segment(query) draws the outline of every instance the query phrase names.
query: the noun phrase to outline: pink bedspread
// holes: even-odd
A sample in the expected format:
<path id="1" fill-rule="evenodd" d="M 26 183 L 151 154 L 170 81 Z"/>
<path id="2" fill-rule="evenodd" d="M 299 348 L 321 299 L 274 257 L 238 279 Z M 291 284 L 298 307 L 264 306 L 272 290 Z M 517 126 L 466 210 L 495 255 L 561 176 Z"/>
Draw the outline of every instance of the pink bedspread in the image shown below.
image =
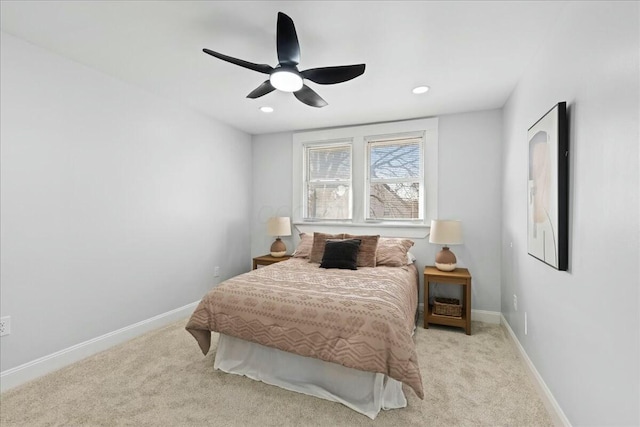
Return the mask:
<path id="1" fill-rule="evenodd" d="M 418 300 L 417 271 L 413 265 L 401 267 L 364 267 L 357 270 L 324 269 L 303 259 L 292 259 L 254 270 L 225 281 L 205 295 L 192 315 L 186 328 L 196 339 L 203 353 L 207 354 L 211 341 L 211 330 L 292 353 L 336 363 L 355 369 L 385 374 L 410 386 L 422 400 L 424 395 L 415 344 L 412 337 Z"/>

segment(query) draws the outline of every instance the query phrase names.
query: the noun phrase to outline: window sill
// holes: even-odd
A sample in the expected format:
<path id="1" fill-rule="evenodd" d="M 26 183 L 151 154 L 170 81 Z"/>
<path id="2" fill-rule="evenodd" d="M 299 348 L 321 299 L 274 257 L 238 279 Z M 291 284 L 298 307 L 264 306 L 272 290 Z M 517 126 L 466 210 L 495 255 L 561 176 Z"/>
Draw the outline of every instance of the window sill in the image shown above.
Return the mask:
<path id="1" fill-rule="evenodd" d="M 386 237 L 427 238 L 429 232 L 430 226 L 426 224 L 417 224 L 413 223 L 409 224 L 374 222 L 359 223 L 345 222 L 307 221 L 297 221 L 292 223 L 300 233 L 310 233 L 321 230 L 328 233 L 371 234 L 376 234 Z"/>

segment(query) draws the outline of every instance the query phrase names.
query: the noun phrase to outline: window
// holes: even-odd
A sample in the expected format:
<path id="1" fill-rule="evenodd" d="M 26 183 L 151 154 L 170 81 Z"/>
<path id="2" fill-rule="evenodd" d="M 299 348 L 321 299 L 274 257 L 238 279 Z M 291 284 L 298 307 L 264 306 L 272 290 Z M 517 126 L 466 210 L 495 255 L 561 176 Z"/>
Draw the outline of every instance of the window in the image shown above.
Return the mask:
<path id="1" fill-rule="evenodd" d="M 352 178 L 351 145 L 343 142 L 328 144 L 309 144 L 305 146 L 305 184 L 306 198 L 304 212 L 304 218 L 310 220 L 348 220 L 352 218 L 352 187 L 351 182 Z"/>
<path id="2" fill-rule="evenodd" d="M 293 134 L 292 219 L 298 230 L 303 231 L 316 230 L 323 225 L 335 230 L 360 232 L 353 227 L 369 228 L 372 233 L 376 227 L 395 227 L 393 235 L 424 235 L 424 230 L 437 215 L 438 137 L 438 118 L 422 119 L 301 132 Z"/>
<path id="3" fill-rule="evenodd" d="M 382 137 L 374 138 L 367 138 L 367 178 L 365 199 L 367 203 L 367 220 L 421 220 L 423 216 L 423 195 L 424 191 L 422 142 L 424 138 L 420 135 L 389 138 Z"/>

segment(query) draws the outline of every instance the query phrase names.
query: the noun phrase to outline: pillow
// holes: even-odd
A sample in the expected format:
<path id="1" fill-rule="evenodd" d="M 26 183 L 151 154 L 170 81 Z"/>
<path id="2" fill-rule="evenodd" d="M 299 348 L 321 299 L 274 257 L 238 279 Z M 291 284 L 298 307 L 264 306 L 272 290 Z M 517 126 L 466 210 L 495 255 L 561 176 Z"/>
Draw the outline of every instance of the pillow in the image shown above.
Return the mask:
<path id="1" fill-rule="evenodd" d="M 361 242 L 359 239 L 348 239 L 346 240 L 327 240 L 326 242 L 322 260 L 320 267 L 329 269 L 330 268 L 344 269 L 357 270 L 357 263 L 358 253 Z"/>
<path id="2" fill-rule="evenodd" d="M 396 238 L 383 238 L 381 237 L 378 242 L 376 254 L 376 266 L 385 266 L 398 267 L 406 265 L 407 261 L 407 254 L 409 249 L 413 246 L 414 242 L 408 239 Z"/>
<path id="3" fill-rule="evenodd" d="M 345 234 L 329 234 L 314 232 L 313 238 L 313 242 L 309 258 L 309 262 L 314 263 L 320 263 L 322 260 L 326 242 L 327 239 L 343 239 Z"/>
<path id="4" fill-rule="evenodd" d="M 412 264 L 416 261 L 416 257 L 410 252 L 407 252 L 407 259 L 406 264 L 408 265 Z"/>
<path id="5" fill-rule="evenodd" d="M 295 252 L 293 253 L 293 257 L 300 258 L 309 258 L 313 242 L 313 235 L 308 234 L 304 233 L 300 233 L 299 236 L 301 240 L 296 248 Z"/>
<path id="6" fill-rule="evenodd" d="M 378 243 L 380 236 L 378 235 L 366 235 L 360 236 L 345 234 L 344 237 L 346 239 L 358 239 L 362 241 L 359 248 L 357 263 L 358 267 L 376 267 L 376 254 Z"/>

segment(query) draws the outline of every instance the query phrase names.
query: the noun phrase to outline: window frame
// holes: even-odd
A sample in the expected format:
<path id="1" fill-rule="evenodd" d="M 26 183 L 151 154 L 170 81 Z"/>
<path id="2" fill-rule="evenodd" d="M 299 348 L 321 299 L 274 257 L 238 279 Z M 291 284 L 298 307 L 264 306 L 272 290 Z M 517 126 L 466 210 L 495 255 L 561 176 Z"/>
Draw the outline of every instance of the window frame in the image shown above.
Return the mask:
<path id="1" fill-rule="evenodd" d="M 305 221 L 311 221 L 315 222 L 322 221 L 351 221 L 353 218 L 353 199 L 354 195 L 353 180 L 353 143 L 352 139 L 341 139 L 332 141 L 316 141 L 308 142 L 303 144 L 303 184 L 302 188 L 303 194 L 302 199 L 303 203 L 302 210 L 302 219 Z M 349 150 L 349 166 L 350 170 L 349 189 L 348 218 L 338 219 L 324 219 L 310 216 L 308 202 L 308 189 L 311 182 L 309 178 L 309 159 L 308 155 L 311 150 L 326 148 L 337 148 L 340 147 L 347 147 Z M 316 181 L 319 182 L 344 182 L 344 180 L 336 180 Z"/>
<path id="2" fill-rule="evenodd" d="M 424 222 L 425 210 L 425 167 L 424 163 L 425 139 L 425 132 L 410 132 L 412 133 L 390 134 L 363 137 L 366 151 L 365 160 L 364 210 L 365 218 L 365 222 L 379 222 L 392 223 L 396 222 L 411 223 L 416 223 L 420 224 Z M 400 182 L 417 182 L 419 187 L 418 218 L 372 218 L 370 212 L 371 184 L 376 182 L 387 183 Z M 418 142 L 420 150 L 419 165 L 419 173 L 418 177 L 411 179 L 398 178 L 392 179 L 379 179 L 372 180 L 371 175 L 371 148 L 375 146 L 399 144 L 400 141 L 413 141 Z"/>
<path id="3" fill-rule="evenodd" d="M 427 235 L 431 219 L 438 218 L 438 117 L 344 127 L 294 132 L 292 136 L 292 201 L 291 210 L 292 222 L 300 232 L 311 232 L 325 229 L 329 232 L 370 233 L 409 237 L 423 237 Z M 365 210 L 366 147 L 365 138 L 373 136 L 406 134 L 409 133 L 424 133 L 423 145 L 424 213 L 422 220 L 408 221 L 366 220 L 368 214 Z M 304 145 L 310 143 L 326 143 L 346 139 L 352 140 L 352 219 L 347 221 L 321 220 L 320 221 L 305 219 L 303 207 L 304 197 L 303 169 L 304 161 Z M 393 227 L 393 231 L 387 230 Z"/>

